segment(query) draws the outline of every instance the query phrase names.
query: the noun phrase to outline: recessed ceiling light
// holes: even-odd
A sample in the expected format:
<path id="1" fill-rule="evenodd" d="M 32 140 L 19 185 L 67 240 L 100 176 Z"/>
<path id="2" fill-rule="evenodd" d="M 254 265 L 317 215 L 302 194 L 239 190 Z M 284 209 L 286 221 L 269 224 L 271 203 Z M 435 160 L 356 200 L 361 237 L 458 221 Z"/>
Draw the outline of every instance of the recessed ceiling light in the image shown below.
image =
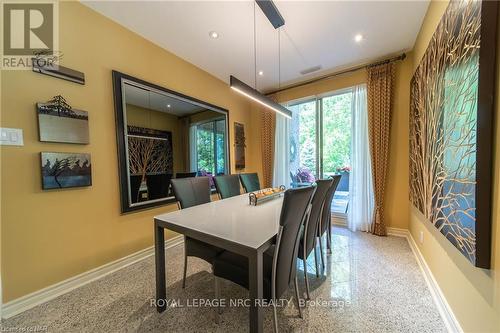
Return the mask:
<path id="1" fill-rule="evenodd" d="M 357 34 L 356 36 L 355 34 L 354 40 L 359 43 L 360 42 L 363 40 L 363 36 L 361 34 Z"/>
<path id="2" fill-rule="evenodd" d="M 264 74 L 264 73 L 261 69 L 258 73 L 259 76 L 263 76 Z"/>
<path id="3" fill-rule="evenodd" d="M 216 39 L 220 36 L 219 35 L 216 31 L 210 31 L 209 34 L 210 37 L 214 39 Z"/>
<path id="4" fill-rule="evenodd" d="M 172 106 L 169 104 L 167 104 L 167 108 L 170 108 Z"/>

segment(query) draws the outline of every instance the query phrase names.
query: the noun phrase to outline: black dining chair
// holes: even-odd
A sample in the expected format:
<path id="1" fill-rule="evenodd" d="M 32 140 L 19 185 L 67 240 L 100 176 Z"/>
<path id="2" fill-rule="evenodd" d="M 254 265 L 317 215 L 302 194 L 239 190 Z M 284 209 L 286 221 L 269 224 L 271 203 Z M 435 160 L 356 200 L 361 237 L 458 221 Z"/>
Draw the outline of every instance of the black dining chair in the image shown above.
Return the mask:
<path id="1" fill-rule="evenodd" d="M 246 193 L 257 191 L 261 189 L 259 180 L 258 175 L 257 173 L 244 173 L 246 174 L 241 174 L 239 175 L 241 183 Z"/>
<path id="2" fill-rule="evenodd" d="M 327 249 L 331 252 L 331 206 L 334 195 L 337 188 L 341 179 L 341 175 L 335 175 L 331 177 L 333 181 L 330 187 L 327 191 L 321 218 L 320 225 L 318 229 L 319 231 L 318 237 L 321 244 L 322 237 L 326 231 L 327 235 Z"/>
<path id="3" fill-rule="evenodd" d="M 221 176 L 217 176 L 214 178 L 215 182 L 215 186 L 218 194 L 219 194 L 220 199 L 224 199 L 235 196 L 240 195 L 240 184 L 238 175 L 223 175 Z"/>
<path id="4" fill-rule="evenodd" d="M 197 172 L 177 172 L 175 176 L 175 178 L 179 179 L 184 178 L 189 178 L 196 177 Z"/>
<path id="5" fill-rule="evenodd" d="M 172 189 L 180 209 L 185 209 L 194 206 L 211 202 L 210 201 L 210 190 L 208 177 L 193 177 L 189 178 L 171 179 Z M 182 288 L 185 288 L 187 268 L 187 260 L 188 256 L 195 257 L 205 260 L 212 265 L 216 255 L 222 251 L 222 249 L 192 238 L 186 236 L 184 242 L 184 264 Z"/>
<path id="6" fill-rule="evenodd" d="M 279 228 L 276 239 L 276 243 L 263 253 L 263 299 L 272 300 L 273 310 L 274 332 L 278 331 L 276 301 L 293 283 L 295 290 L 295 296 L 300 317 L 302 318 L 297 280 L 296 269 L 297 254 L 302 226 L 307 224 L 311 203 L 311 199 L 315 190 L 313 187 L 285 190 L 279 223 Z M 247 289 L 249 288 L 249 270 L 247 258 L 229 251 L 223 251 L 214 259 L 215 290 L 216 298 L 220 299 L 219 277 L 231 281 Z"/>
<path id="7" fill-rule="evenodd" d="M 310 299 L 309 284 L 307 270 L 307 258 L 314 249 L 314 255 L 316 271 L 316 276 L 319 277 L 319 272 L 317 244 L 317 238 L 319 225 L 322 214 L 322 210 L 328 190 L 331 186 L 333 179 L 326 179 L 324 180 L 316 180 L 316 190 L 311 203 L 311 212 L 309 218 L 309 222 L 302 235 L 300 241 L 298 256 L 303 261 L 304 271 L 304 276 L 306 284 L 306 291 L 308 299 Z M 320 245 L 320 254 L 323 270 L 324 268 L 324 262 L 321 242 Z"/>

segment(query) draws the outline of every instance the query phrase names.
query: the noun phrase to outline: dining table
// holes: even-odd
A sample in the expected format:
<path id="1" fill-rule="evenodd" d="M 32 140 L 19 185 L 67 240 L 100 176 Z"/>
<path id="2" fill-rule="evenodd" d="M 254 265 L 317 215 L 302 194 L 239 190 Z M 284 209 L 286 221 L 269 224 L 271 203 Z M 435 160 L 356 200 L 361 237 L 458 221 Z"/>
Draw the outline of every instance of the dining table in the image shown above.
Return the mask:
<path id="1" fill-rule="evenodd" d="M 163 214 L 154 217 L 155 252 L 156 286 L 156 306 L 158 313 L 167 310 L 167 294 L 166 277 L 164 228 L 243 256 L 248 257 L 249 271 L 249 332 L 263 332 L 263 253 L 274 243 L 279 227 L 279 221 L 283 200 L 283 196 L 255 205 L 250 205 L 248 193 L 237 196 Z"/>

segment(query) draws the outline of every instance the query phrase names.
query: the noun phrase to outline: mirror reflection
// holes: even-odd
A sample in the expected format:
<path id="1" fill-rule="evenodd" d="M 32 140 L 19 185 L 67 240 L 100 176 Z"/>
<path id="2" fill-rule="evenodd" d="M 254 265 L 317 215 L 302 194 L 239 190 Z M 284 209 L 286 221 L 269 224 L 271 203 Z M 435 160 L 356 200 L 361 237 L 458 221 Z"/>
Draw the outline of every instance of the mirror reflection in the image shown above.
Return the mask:
<path id="1" fill-rule="evenodd" d="M 130 207 L 138 206 L 174 198 L 170 184 L 171 178 L 181 178 L 199 176 L 207 176 L 211 177 L 227 173 L 227 113 L 212 109 L 208 106 L 174 95 L 132 82 L 123 80 L 122 85 L 125 142 L 128 167 L 128 201 Z"/>

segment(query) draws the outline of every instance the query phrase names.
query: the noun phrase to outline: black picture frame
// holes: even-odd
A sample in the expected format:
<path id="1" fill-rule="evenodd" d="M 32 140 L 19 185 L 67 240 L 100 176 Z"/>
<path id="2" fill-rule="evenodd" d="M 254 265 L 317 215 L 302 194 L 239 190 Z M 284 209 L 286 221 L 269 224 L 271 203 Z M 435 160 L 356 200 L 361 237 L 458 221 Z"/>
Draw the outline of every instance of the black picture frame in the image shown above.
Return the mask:
<path id="1" fill-rule="evenodd" d="M 229 144 L 229 110 L 198 99 L 146 81 L 118 71 L 113 70 L 112 75 L 115 116 L 118 168 L 121 211 L 122 214 L 151 208 L 173 203 L 175 202 L 175 198 L 167 198 L 161 201 L 146 203 L 140 205 L 134 206 L 129 202 L 128 175 L 128 164 L 126 146 L 125 142 L 126 126 L 124 118 L 122 82 L 126 81 L 130 83 L 148 87 L 152 89 L 160 91 L 191 103 L 199 105 L 222 114 L 226 117 L 226 132 L 228 136 L 226 142 L 226 154 L 227 158 L 226 173 L 231 174 L 231 162 Z"/>

